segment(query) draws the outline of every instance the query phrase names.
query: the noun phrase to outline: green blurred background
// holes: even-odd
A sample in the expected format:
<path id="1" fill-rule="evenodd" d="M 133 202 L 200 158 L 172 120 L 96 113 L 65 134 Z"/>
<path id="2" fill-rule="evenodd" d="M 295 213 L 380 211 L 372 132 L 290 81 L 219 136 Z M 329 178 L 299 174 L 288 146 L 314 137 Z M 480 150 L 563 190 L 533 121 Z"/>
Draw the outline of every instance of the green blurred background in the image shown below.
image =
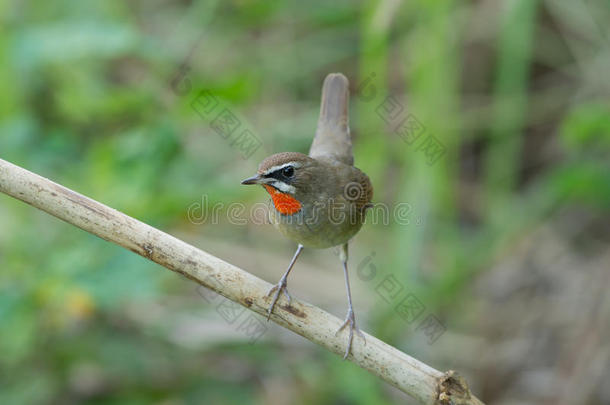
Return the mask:
<path id="1" fill-rule="evenodd" d="M 610 388 L 601 379 L 610 373 L 610 77 L 610 1 L 600 0 L 423 1 L 308 2 L 250 1 L 49 1 L 0 2 L 0 157 L 49 178 L 185 240 L 273 283 L 279 278 L 296 247 L 271 228 L 243 214 L 246 224 L 228 218 L 229 204 L 243 201 L 249 208 L 268 199 L 263 190 L 239 186 L 267 154 L 288 150 L 307 152 L 315 129 L 322 81 L 329 72 L 343 72 L 352 83 L 351 124 L 357 166 L 369 174 L 375 187 L 375 203 L 407 207 L 401 221 L 368 223 L 351 244 L 351 264 L 356 314 L 363 329 L 438 369 L 456 369 L 467 378 L 474 393 L 489 403 L 589 404 L 610 403 Z M 4 195 L 0 195 L 0 404 L 381 404 L 413 402 L 365 371 L 270 323 L 255 343 L 239 327 L 240 320 L 230 323 L 194 284 L 134 254 L 103 241 Z M 290 292 L 343 318 L 347 308 L 341 269 L 333 251 L 305 251 L 290 278 Z M 201 90 L 209 91 L 255 135 L 262 145 L 246 159 L 238 144 L 217 134 L 212 122 L 195 112 L 190 104 Z M 396 133 L 399 120 L 386 123 L 379 113 L 388 97 L 426 129 L 419 141 L 408 144 Z M 406 319 L 395 309 L 408 293 L 425 309 L 416 319 Z M 432 163 L 419 145 L 432 134 L 445 153 Z M 389 301 L 383 292 L 389 278 L 403 289 Z M 444 333 L 429 334 L 422 323 L 434 318 Z M 212 215 L 212 206 L 220 207 L 217 220 Z"/>

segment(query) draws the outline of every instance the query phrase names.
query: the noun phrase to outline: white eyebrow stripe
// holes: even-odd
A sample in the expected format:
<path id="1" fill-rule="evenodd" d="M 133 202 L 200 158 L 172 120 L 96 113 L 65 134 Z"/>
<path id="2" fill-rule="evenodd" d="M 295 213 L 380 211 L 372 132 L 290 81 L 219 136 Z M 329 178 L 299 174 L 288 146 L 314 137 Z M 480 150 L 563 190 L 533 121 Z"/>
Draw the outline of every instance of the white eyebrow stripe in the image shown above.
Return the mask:
<path id="1" fill-rule="evenodd" d="M 297 168 L 301 167 L 301 164 L 296 162 L 290 162 L 283 164 L 274 166 L 268 169 L 264 172 L 263 171 L 263 175 L 266 175 L 271 173 L 289 166 L 291 166 L 295 168 Z"/>
<path id="2" fill-rule="evenodd" d="M 273 179 L 275 180 L 267 183 L 285 193 L 295 194 L 296 190 L 294 186 L 289 185 L 281 181 Z"/>

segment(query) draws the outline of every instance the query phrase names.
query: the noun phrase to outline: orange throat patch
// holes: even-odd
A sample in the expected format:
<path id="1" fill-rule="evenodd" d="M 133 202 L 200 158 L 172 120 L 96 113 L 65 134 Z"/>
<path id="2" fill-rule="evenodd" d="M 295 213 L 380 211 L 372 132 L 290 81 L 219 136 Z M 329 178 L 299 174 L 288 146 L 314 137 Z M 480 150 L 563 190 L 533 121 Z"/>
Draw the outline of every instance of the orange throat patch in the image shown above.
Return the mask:
<path id="1" fill-rule="evenodd" d="M 283 193 L 271 186 L 263 184 L 263 186 L 271 196 L 272 200 L 277 211 L 284 215 L 292 215 L 300 211 L 301 207 L 301 203 L 289 194 Z"/>

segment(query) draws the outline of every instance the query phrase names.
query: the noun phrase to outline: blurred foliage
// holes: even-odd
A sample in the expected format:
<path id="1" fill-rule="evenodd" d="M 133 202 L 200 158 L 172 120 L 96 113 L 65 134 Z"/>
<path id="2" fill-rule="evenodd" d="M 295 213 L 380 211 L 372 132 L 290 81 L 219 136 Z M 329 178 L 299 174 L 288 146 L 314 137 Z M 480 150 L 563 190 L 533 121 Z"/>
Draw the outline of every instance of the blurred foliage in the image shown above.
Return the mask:
<path id="1" fill-rule="evenodd" d="M 285 150 L 307 151 L 317 120 L 321 82 L 328 72 L 343 71 L 352 83 L 352 127 L 357 165 L 370 175 L 376 188 L 375 202 L 409 202 L 423 226 L 367 225 L 357 239 L 367 250 L 354 253 L 355 261 L 375 250 L 377 267 L 391 270 L 451 329 L 456 315 L 448 316 L 474 275 L 484 270 L 510 240 L 543 222 L 564 205 L 607 214 L 610 207 L 610 109 L 608 24 L 610 12 L 607 2 L 595 1 L 575 11 L 549 1 L 449 1 L 281 2 L 277 1 L 87 2 L 60 0 L 52 2 L 1 2 L 0 7 L 0 157 L 52 179 L 161 229 L 195 238 L 199 232 L 238 246 L 245 246 L 273 250 L 248 229 L 227 223 L 192 225 L 186 211 L 205 194 L 211 203 L 260 202 L 263 195 L 238 186 L 265 155 Z M 170 324 L 157 327 L 137 320 L 159 317 L 155 305 L 186 295 L 172 310 L 201 311 L 202 304 L 188 283 L 150 263 L 5 196 L 0 197 L 0 404 L 101 404 L 392 403 L 396 393 L 362 370 L 309 346 L 307 354 L 264 341 L 249 346 L 244 337 L 195 348 L 175 342 Z M 191 102 L 200 90 L 208 90 L 224 101 L 264 144 L 247 160 L 192 109 Z M 417 146 L 407 144 L 379 116 L 376 109 L 391 94 L 444 145 L 447 154 L 431 166 Z M 377 301 L 364 328 L 419 358 L 431 358 L 434 348 L 411 345 L 412 330 L 383 301 Z M 374 88 L 371 98 L 359 87 L 369 77 Z M 289 243 L 285 242 L 277 256 L 289 259 Z"/>

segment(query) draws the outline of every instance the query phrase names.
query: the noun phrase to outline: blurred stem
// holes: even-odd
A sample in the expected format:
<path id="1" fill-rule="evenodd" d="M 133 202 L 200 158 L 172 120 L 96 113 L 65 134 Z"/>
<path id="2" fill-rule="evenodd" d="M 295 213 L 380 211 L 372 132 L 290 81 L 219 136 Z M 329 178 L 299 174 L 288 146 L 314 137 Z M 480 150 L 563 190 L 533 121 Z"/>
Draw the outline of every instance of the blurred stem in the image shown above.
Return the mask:
<path id="1" fill-rule="evenodd" d="M 455 13 L 455 7 L 451 1 L 433 2 L 421 0 L 412 10 L 417 22 L 405 44 L 403 53 L 408 61 L 406 76 L 408 99 L 407 110 L 421 122 L 425 130 L 413 145 L 404 145 L 406 158 L 402 175 L 404 187 L 399 196 L 400 200 L 413 202 L 413 221 L 409 226 L 397 228 L 397 252 L 402 254 L 398 262 L 405 264 L 412 281 L 421 265 L 425 233 L 434 229 L 434 218 L 442 216 L 445 222 L 452 222 L 456 211 L 455 184 L 458 178 L 456 158 L 458 154 L 459 140 L 458 89 L 459 77 L 457 50 L 459 34 L 455 29 L 457 25 L 453 20 Z M 433 163 L 427 161 L 424 151 L 419 149 L 429 137 L 435 137 L 446 149 L 446 153 L 438 160 Z M 439 255 L 447 264 L 453 263 L 453 257 Z M 444 263 L 439 263 L 439 268 L 445 268 Z M 416 219 L 421 219 L 419 227 L 416 223 Z"/>
<path id="2" fill-rule="evenodd" d="M 362 47 L 360 65 L 360 77 L 352 97 L 357 103 L 358 131 L 359 137 L 354 142 L 356 160 L 355 165 L 363 169 L 370 177 L 372 181 L 376 186 L 376 201 L 383 200 L 384 196 L 380 191 L 384 190 L 385 178 L 384 174 L 387 167 L 387 159 L 381 158 L 387 155 L 388 144 L 386 131 L 379 127 L 380 121 L 375 111 L 377 107 L 385 98 L 387 94 L 388 77 L 387 73 L 388 65 L 388 40 L 391 17 L 386 11 L 392 2 L 383 0 L 369 0 L 363 12 L 361 35 Z"/>
<path id="3" fill-rule="evenodd" d="M 534 27 L 538 2 L 534 0 L 513 0 L 503 3 L 505 8 L 500 29 L 494 97 L 493 118 L 485 166 L 486 179 L 485 186 L 488 220 L 500 214 L 501 208 L 497 205 L 502 201 L 506 201 L 518 180 L 522 142 L 522 131 L 524 130 L 527 107 L 527 91 Z"/>

